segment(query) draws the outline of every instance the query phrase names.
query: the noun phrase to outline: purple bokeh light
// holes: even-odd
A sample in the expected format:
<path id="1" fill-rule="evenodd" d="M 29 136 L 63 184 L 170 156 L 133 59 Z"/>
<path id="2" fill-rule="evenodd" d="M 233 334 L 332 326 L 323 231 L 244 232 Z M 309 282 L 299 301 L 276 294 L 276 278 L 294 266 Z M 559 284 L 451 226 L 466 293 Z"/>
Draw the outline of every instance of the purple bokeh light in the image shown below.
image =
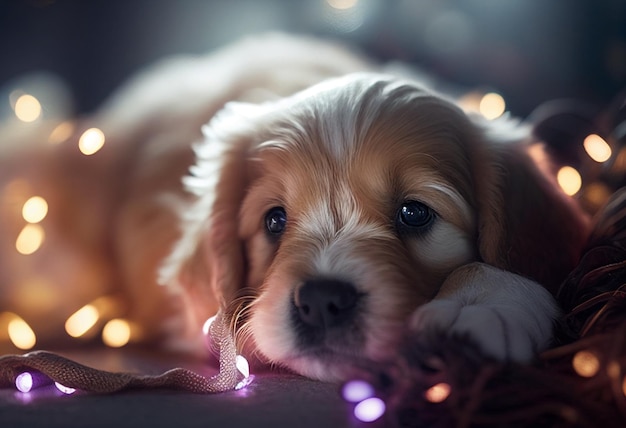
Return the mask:
<path id="1" fill-rule="evenodd" d="M 355 406 L 354 413 L 355 417 L 359 420 L 363 422 L 372 422 L 380 418 L 385 412 L 386 408 L 385 404 L 382 399 L 376 397 L 372 397 L 362 401 Z"/>
<path id="2" fill-rule="evenodd" d="M 365 381 L 359 380 L 354 380 L 346 383 L 343 387 L 341 392 L 344 399 L 349 402 L 356 403 L 372 397 L 374 396 L 374 388 L 370 384 Z"/>

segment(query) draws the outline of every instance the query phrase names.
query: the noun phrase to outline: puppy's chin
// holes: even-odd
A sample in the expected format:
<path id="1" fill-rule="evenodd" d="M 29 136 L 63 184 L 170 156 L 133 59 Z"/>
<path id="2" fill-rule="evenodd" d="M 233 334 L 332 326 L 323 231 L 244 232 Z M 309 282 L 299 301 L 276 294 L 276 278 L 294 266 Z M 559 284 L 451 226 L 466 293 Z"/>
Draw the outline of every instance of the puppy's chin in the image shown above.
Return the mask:
<path id="1" fill-rule="evenodd" d="M 255 350 L 261 360 L 271 366 L 282 367 L 307 377 L 324 381 L 341 381 L 348 380 L 360 369 L 364 369 L 374 363 L 387 361 L 395 353 L 403 323 L 399 319 L 393 322 L 390 316 L 384 317 L 370 316 L 365 320 L 352 324 L 349 329 L 328 334 L 323 340 L 307 341 L 306 336 L 300 333 L 289 315 L 292 310 L 288 296 L 279 297 L 274 295 L 271 300 L 263 296 L 256 302 L 249 326 Z"/>

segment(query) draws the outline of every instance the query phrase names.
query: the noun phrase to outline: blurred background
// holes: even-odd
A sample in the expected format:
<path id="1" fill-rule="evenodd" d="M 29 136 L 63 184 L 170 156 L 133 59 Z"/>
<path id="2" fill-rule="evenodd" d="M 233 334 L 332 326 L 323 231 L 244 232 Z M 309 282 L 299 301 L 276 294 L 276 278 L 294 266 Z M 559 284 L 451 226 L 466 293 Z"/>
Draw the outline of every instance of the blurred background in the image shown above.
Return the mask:
<path id="1" fill-rule="evenodd" d="M 553 174 L 565 192 L 575 197 L 591 214 L 597 211 L 615 190 L 626 185 L 626 0 L 0 0 L 0 158 L 15 145 L 20 147 L 37 137 L 39 145 L 69 143 L 76 130 L 75 118 L 91 114 L 130 76 L 161 59 L 173 55 L 200 55 L 242 37 L 270 31 L 283 31 L 337 39 L 381 63 L 400 62 L 427 74 L 438 87 L 457 97 L 462 106 L 493 121 L 507 112 L 533 123 L 537 139 L 545 144 L 555 160 Z M 46 227 L 56 208 L 52 199 L 26 179 L 38 166 L 30 161 L 13 167 L 21 177 L 3 177 L 11 168 L 0 169 L 0 236 L 0 255 L 6 269 L 0 269 L 0 347 L 31 349 L 64 321 L 67 337 L 90 340 L 102 331 L 102 343 L 116 348 L 133 341 L 133 328 L 115 297 L 100 293 L 78 296 L 71 283 L 57 282 L 47 271 L 61 268 L 52 261 L 60 249 L 53 244 L 55 229 Z M 101 129 L 91 128 L 81 133 L 77 147 L 85 157 L 97 153 L 107 140 Z M 91 266 L 80 266 L 103 284 L 104 276 Z M 21 276 L 10 277 L 8 265 Z"/>
<path id="2" fill-rule="evenodd" d="M 3 0 L 0 4 L 0 91 L 4 95 L 29 77 L 46 78 L 66 90 L 63 107 L 80 114 L 93 111 L 109 93 L 135 71 L 165 56 L 184 53 L 204 53 L 241 36 L 271 30 L 281 30 L 336 38 L 354 45 L 380 61 L 397 60 L 410 62 L 448 82 L 469 88 L 484 87 L 495 90 L 504 96 L 508 108 L 513 114 L 525 117 L 546 100 L 569 98 L 584 101 L 598 108 L 606 106 L 626 84 L 626 0 L 235 0 Z M 5 115 L 10 107 L 4 100 L 2 108 Z"/>

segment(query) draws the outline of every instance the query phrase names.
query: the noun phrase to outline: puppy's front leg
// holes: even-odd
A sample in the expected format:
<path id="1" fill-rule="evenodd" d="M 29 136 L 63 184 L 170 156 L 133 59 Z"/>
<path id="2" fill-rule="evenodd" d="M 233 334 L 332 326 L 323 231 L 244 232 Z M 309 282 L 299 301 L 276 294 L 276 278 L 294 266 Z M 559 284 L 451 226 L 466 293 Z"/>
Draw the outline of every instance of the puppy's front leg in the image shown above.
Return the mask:
<path id="1" fill-rule="evenodd" d="M 512 273 L 481 263 L 471 263 L 457 269 L 447 278 L 437 296 L 430 302 L 418 308 L 411 317 L 410 324 L 411 329 L 418 334 L 436 330 L 451 335 L 467 335 L 481 347 L 485 354 L 504 361 L 528 362 L 540 351 L 549 346 L 552 335 L 553 322 L 560 312 L 553 297 L 545 288 L 533 281 Z"/>

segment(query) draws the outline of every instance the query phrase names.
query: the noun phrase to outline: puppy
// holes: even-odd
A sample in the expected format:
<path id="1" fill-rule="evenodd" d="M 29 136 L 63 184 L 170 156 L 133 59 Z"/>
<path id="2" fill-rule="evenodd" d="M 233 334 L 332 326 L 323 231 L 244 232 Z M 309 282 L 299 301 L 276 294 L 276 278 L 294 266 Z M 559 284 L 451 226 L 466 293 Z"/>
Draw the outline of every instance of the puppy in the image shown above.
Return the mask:
<path id="1" fill-rule="evenodd" d="M 150 140 L 136 130 L 131 145 L 114 141 L 84 187 L 105 185 L 106 220 L 115 234 L 102 233 L 113 257 L 106 256 L 109 275 L 119 278 L 130 298 L 132 316 L 146 327 L 167 325 L 166 332 L 180 343 L 191 340 L 179 326 L 197 327 L 221 306 L 232 318 L 238 345 L 263 363 L 283 367 L 313 378 L 327 380 L 346 379 L 355 363 L 391 359 L 407 326 L 417 335 L 434 330 L 470 336 L 487 354 L 501 360 L 526 361 L 550 344 L 552 323 L 559 312 L 552 295 L 577 260 L 587 233 L 587 221 L 575 204 L 559 191 L 528 154 L 528 137 L 522 128 L 479 121 L 468 116 L 452 102 L 410 80 L 377 73 L 343 73 L 352 68 L 375 69 L 347 55 L 340 67 L 325 68 L 313 61 L 305 81 L 313 86 L 287 95 L 269 86 L 271 100 L 259 103 L 229 102 L 218 112 L 213 107 L 234 98 L 232 90 L 206 95 L 205 105 L 186 125 L 213 117 L 202 129 L 203 137 L 190 152 L 192 139 L 150 130 Z M 120 117 L 110 114 L 97 120 L 115 136 Z M 154 285 L 158 269 L 160 283 L 168 285 L 168 293 Z M 164 127 L 143 117 L 134 123 Z M 249 79 L 239 78 L 233 87 L 244 88 Z"/>

